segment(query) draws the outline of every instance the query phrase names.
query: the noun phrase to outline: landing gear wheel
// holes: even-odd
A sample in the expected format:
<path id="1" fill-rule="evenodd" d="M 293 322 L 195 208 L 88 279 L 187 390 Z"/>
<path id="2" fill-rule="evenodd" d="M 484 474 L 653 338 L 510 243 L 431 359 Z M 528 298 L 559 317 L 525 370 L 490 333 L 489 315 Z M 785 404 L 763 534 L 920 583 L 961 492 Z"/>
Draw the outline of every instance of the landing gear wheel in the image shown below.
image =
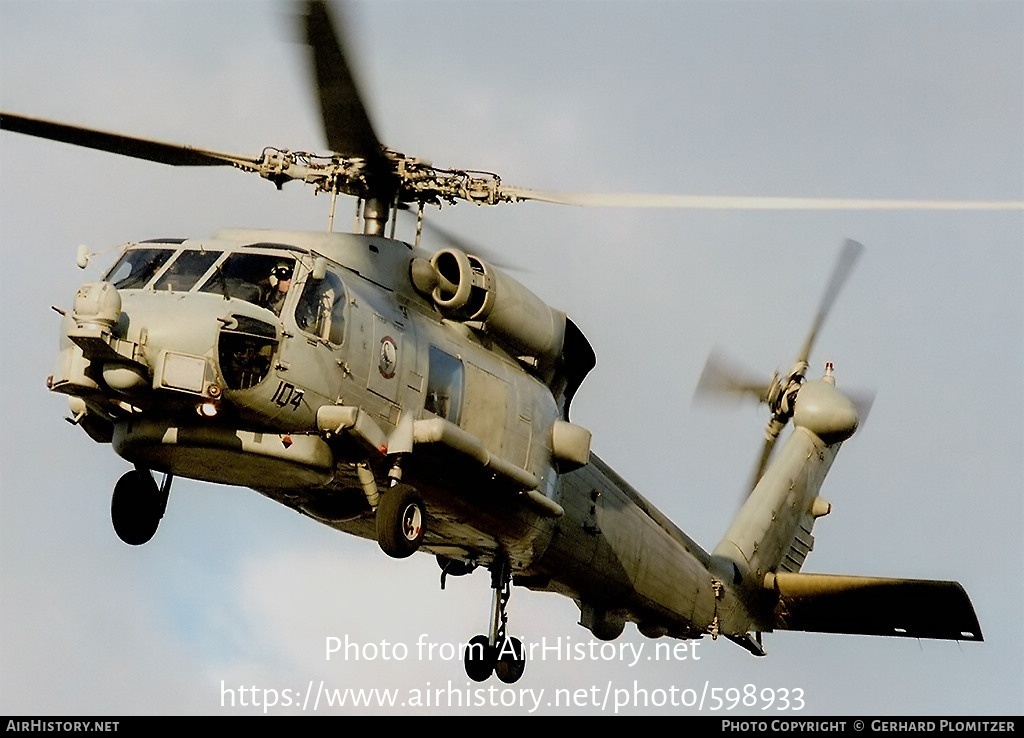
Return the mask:
<path id="1" fill-rule="evenodd" d="M 525 648 L 518 638 L 506 636 L 507 615 L 506 606 L 511 594 L 512 571 L 510 561 L 503 556 L 489 564 L 491 576 L 492 602 L 489 635 L 478 635 L 472 638 L 466 648 L 464 659 L 467 676 L 477 682 L 484 682 L 494 673 L 503 683 L 512 684 L 519 680 L 525 671 L 526 659 Z"/>
<path id="2" fill-rule="evenodd" d="M 498 653 L 498 657 L 493 671 L 501 681 L 507 684 L 515 683 L 521 678 L 525 670 L 526 661 L 525 656 L 525 650 L 522 643 L 518 638 L 510 637 L 504 643 Z"/>
<path id="3" fill-rule="evenodd" d="M 489 644 L 488 637 L 484 635 L 477 635 L 472 638 L 467 646 L 464 657 L 465 669 L 468 677 L 477 682 L 482 682 L 487 680 L 495 669 L 497 655 L 494 649 Z"/>
<path id="4" fill-rule="evenodd" d="M 111 502 L 111 518 L 114 529 L 119 538 L 127 544 L 135 546 L 148 542 L 156 532 L 166 506 L 166 497 L 158 487 L 150 471 L 142 469 L 135 469 L 124 474 L 115 485 Z"/>
<path id="5" fill-rule="evenodd" d="M 384 552 L 393 558 L 405 558 L 414 553 L 420 546 L 424 537 L 425 512 L 423 503 L 417 492 L 410 485 L 398 484 L 382 494 L 376 513 L 376 532 L 379 545 Z"/>

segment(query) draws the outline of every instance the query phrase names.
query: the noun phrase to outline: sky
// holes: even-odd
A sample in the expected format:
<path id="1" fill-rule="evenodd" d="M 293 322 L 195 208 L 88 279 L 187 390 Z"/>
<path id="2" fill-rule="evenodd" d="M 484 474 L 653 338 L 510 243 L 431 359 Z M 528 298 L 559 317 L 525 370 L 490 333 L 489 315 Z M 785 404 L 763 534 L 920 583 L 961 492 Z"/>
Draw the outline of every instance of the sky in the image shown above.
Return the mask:
<path id="1" fill-rule="evenodd" d="M 971 643 L 781 632 L 766 635 L 764 659 L 709 637 L 674 658 L 653 659 L 655 643 L 628 626 L 619 650 L 563 659 L 564 650 L 539 651 L 517 685 L 469 683 L 455 648 L 486 628 L 491 595 L 485 572 L 439 584 L 439 568 L 429 555 L 392 561 L 371 541 L 347 537 L 246 490 L 176 479 L 162 525 L 152 542 L 134 549 L 118 541 L 109 522 L 109 492 L 129 464 L 64 421 L 66 402 L 43 386 L 57 356 L 59 315 L 81 283 L 97 279 L 121 243 L 155 237 L 207 236 L 222 227 L 325 229 L 329 201 L 293 183 L 282 190 L 233 170 L 173 168 L 0 132 L 0 250 L 8 276 L 0 290 L 0 419 L 0 713 L 41 715 L 302 714 L 650 714 L 783 717 L 802 715 L 1019 715 L 1024 713 L 1024 214 L 1011 212 L 780 212 L 589 209 L 532 203 L 486 209 L 464 204 L 432 213 L 432 220 L 500 255 L 539 296 L 568 313 L 592 342 L 599 360 L 574 400 L 573 419 L 593 432 L 593 449 L 706 549 L 713 548 L 734 516 L 768 417 L 763 407 L 694 405 L 692 396 L 707 356 L 717 348 L 766 378 L 794 361 L 844 238 L 866 246 L 816 345 L 811 373 L 833 360 L 839 385 L 877 393 L 869 418 L 841 450 L 822 491 L 834 510 L 819 522 L 804 571 L 960 581 L 974 602 L 986 641 Z M 1024 198 L 1024 2 L 652 2 L 389 1 L 348 4 L 344 24 L 378 136 L 387 146 L 444 166 L 493 171 L 515 186 L 572 191 L 1020 201 Z M 256 155 L 266 146 L 326 151 L 302 52 L 290 37 L 287 3 L 0 0 L 0 109 L 216 150 Z M 530 645 L 590 644 L 571 600 L 515 588 L 509 604 L 510 630 Z M 84 273 L 74 265 L 77 245 L 104 252 Z M 310 689 L 347 704 L 302 704 Z M 742 704 L 748 684 L 775 703 Z M 327 645 L 351 645 L 328 660 Z"/>

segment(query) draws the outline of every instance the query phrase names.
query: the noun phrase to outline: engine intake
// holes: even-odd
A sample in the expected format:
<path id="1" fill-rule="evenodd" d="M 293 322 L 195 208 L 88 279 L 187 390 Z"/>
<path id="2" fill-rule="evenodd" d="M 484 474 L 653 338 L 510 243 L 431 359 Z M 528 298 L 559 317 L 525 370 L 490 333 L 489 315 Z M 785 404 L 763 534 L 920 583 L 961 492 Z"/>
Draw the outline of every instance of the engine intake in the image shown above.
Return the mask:
<path id="1" fill-rule="evenodd" d="M 566 331 L 566 314 L 552 308 L 517 281 L 477 257 L 453 248 L 438 251 L 430 261 L 429 279 L 423 278 L 425 264 L 414 264 L 414 283 L 420 292 L 429 296 L 445 317 L 467 322 L 480 322 L 488 332 L 507 344 L 521 356 L 534 357 L 541 364 L 553 363 L 561 354 Z"/>

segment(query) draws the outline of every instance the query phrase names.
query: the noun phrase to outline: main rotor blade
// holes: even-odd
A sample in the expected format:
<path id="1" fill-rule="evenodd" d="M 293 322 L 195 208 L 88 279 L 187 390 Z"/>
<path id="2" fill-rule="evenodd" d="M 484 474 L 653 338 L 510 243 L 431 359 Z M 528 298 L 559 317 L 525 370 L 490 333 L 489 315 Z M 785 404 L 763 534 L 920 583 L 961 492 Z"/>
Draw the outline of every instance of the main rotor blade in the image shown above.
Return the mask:
<path id="1" fill-rule="evenodd" d="M 0 111 L 0 129 L 135 158 L 176 166 L 238 166 L 245 169 L 254 169 L 261 160 L 238 155 L 207 150 L 176 144 L 161 142 L 23 116 Z"/>
<path id="2" fill-rule="evenodd" d="M 1024 201 L 978 201 L 818 198 L 742 196 L 675 195 L 630 193 L 574 193 L 545 191 L 502 186 L 502 194 L 513 200 L 529 200 L 586 207 L 623 208 L 649 208 L 715 210 L 934 210 L 944 211 L 965 210 L 1024 210 Z"/>
<path id="3" fill-rule="evenodd" d="M 856 241 L 846 240 L 837 260 L 829 283 L 826 288 L 810 331 L 798 357 L 797 361 L 807 364 L 811 350 L 819 332 L 837 296 L 852 270 L 864 247 Z"/>
<path id="4" fill-rule="evenodd" d="M 449 229 L 438 225 L 433 220 L 423 220 L 424 232 L 430 232 L 439 240 L 443 242 L 444 247 L 452 246 L 486 261 L 491 266 L 496 267 L 506 272 L 523 272 L 522 268 L 508 263 L 501 255 L 490 249 L 473 242 Z"/>
<path id="5" fill-rule="evenodd" d="M 308 2 L 305 18 L 305 37 L 311 52 L 318 96 L 328 146 L 336 153 L 346 157 L 361 158 L 367 161 L 370 171 L 378 171 L 388 163 L 373 127 L 346 58 L 340 36 L 333 23 L 325 3 L 319 0 Z"/>

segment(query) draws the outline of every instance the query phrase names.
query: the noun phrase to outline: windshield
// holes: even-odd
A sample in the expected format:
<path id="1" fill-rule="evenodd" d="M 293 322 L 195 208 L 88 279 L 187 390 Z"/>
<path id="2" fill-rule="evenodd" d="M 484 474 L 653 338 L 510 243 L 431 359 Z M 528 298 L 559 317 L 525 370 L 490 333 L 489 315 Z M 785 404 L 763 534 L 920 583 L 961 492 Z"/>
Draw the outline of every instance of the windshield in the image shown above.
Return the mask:
<path id="1" fill-rule="evenodd" d="M 184 250 L 177 256 L 154 284 L 154 289 L 158 290 L 179 291 L 186 291 L 192 288 L 222 253 L 221 251 L 214 251 Z"/>
<path id="2" fill-rule="evenodd" d="M 118 289 L 142 289 L 152 277 L 167 261 L 172 256 L 176 249 L 172 248 L 140 248 L 126 251 L 108 272 L 104 280 L 111 283 Z"/>

